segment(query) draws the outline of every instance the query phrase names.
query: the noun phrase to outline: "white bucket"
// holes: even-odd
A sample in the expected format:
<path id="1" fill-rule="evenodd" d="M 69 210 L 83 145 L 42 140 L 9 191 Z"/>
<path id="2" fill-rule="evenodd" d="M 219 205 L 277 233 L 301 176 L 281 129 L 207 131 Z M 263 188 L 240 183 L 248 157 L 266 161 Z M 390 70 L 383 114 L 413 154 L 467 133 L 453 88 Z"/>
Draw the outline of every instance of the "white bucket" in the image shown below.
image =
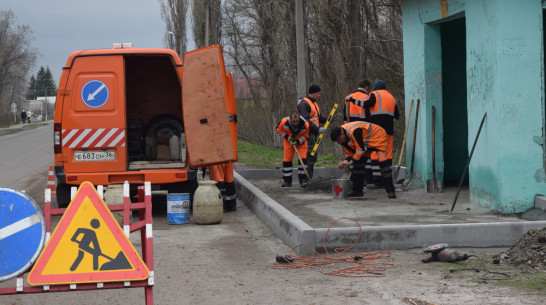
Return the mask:
<path id="1" fill-rule="evenodd" d="M 337 198 L 345 198 L 348 196 L 349 186 L 350 179 L 334 179 L 332 183 L 332 192 L 334 197 Z"/>
<path id="2" fill-rule="evenodd" d="M 185 224 L 190 222 L 190 193 L 173 193 L 167 195 L 167 219 L 169 224 Z"/>

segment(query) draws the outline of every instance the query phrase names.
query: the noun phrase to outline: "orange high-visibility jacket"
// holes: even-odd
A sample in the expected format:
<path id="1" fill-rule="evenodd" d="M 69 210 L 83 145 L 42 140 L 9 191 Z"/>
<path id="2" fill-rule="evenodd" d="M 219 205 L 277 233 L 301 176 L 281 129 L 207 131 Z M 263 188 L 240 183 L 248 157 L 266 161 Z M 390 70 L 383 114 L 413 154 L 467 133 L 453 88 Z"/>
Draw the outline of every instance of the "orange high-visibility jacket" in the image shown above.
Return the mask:
<path id="1" fill-rule="evenodd" d="M 369 95 L 375 95 L 375 104 L 370 108 L 370 112 L 371 116 L 383 114 L 386 114 L 394 117 L 395 114 L 396 100 L 387 90 L 376 90 Z"/>
<path id="2" fill-rule="evenodd" d="M 350 101 L 345 101 L 345 121 L 348 122 L 363 121 L 367 121 L 366 110 L 361 106 L 368 97 L 368 95 L 365 91 L 357 90 L 349 95 Z"/>
<path id="3" fill-rule="evenodd" d="M 290 117 L 285 117 L 281 120 L 276 129 L 276 132 L 287 141 L 289 136 L 293 138 L 293 139 L 298 141 L 298 144 L 301 144 L 306 141 L 307 138 L 309 138 L 309 122 L 300 116 L 300 122 L 298 126 L 294 128 L 290 123 Z"/>
<path id="4" fill-rule="evenodd" d="M 307 97 L 301 98 L 303 99 L 298 100 L 298 107 L 304 100 L 308 104 L 310 108 L 308 121 L 314 124 L 318 127 L 320 127 L 319 118 L 320 120 L 320 109 L 318 104 Z"/>
<path id="5" fill-rule="evenodd" d="M 346 157 L 350 157 L 356 161 L 360 160 L 365 153 L 373 151 L 373 150 L 386 151 L 388 142 L 388 138 L 384 129 L 378 125 L 366 122 L 352 122 L 341 125 L 341 126 L 347 133 L 348 143 L 341 146 L 346 153 Z"/>

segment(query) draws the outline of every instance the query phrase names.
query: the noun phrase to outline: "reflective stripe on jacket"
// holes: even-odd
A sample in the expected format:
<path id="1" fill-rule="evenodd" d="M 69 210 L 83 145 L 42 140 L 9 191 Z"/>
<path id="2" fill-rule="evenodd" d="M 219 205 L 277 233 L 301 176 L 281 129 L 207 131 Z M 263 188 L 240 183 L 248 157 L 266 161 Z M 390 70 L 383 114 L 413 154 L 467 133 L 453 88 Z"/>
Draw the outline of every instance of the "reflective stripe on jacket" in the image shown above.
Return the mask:
<path id="1" fill-rule="evenodd" d="M 369 95 L 375 95 L 375 104 L 370 108 L 370 112 L 371 116 L 382 114 L 386 114 L 394 117 L 395 114 L 396 100 L 388 91 L 384 90 L 376 90 Z"/>
<path id="2" fill-rule="evenodd" d="M 351 157 L 356 161 L 360 160 L 364 153 L 371 150 L 375 150 L 386 151 L 388 142 L 388 136 L 383 128 L 374 124 L 366 122 L 352 122 L 341 125 L 341 127 L 346 130 L 348 139 L 347 148 L 344 144 L 342 147 L 345 152 L 347 157 Z M 355 135 L 356 129 L 361 131 L 359 135 Z"/>
<path id="3" fill-rule="evenodd" d="M 307 97 L 301 98 L 303 99 L 298 100 L 298 107 L 304 100 L 308 104 L 310 108 L 308 121 L 314 124 L 318 127 L 320 127 L 319 119 L 320 115 L 320 110 L 318 104 Z"/>
<path id="4" fill-rule="evenodd" d="M 281 120 L 276 129 L 276 133 L 278 134 L 286 140 L 290 137 L 298 141 L 299 144 L 304 143 L 309 136 L 309 123 L 305 119 L 300 116 L 300 122 L 295 129 L 290 123 L 290 117 L 285 117 Z"/>

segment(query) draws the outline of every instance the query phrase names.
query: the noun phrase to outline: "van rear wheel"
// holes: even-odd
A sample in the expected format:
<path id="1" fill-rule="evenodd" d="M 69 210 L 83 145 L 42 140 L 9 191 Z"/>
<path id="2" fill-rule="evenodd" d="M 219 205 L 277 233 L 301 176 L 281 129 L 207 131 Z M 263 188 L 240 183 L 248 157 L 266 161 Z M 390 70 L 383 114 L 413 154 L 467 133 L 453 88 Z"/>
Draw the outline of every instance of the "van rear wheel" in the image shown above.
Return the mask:
<path id="1" fill-rule="evenodd" d="M 56 194 L 57 204 L 59 208 L 66 208 L 69 204 L 71 200 L 71 189 L 72 185 L 68 185 L 64 183 L 57 183 L 56 188 Z"/>

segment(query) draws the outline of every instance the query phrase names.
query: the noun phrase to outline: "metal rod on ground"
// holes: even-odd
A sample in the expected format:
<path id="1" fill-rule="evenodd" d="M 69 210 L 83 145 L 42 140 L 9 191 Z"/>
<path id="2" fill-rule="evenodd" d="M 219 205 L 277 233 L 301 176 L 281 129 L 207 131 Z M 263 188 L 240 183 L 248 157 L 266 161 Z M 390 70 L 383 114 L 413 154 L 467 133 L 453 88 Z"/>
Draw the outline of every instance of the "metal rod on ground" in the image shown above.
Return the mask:
<path id="1" fill-rule="evenodd" d="M 484 113 L 484 115 L 482 119 L 472 148 L 468 159 L 463 173 L 461 178 L 457 192 L 452 205 L 450 213 L 451 212 L 452 212 L 455 206 L 459 193 L 461 189 L 464 178 L 468 169 L 469 165 L 471 159 L 478 139 L 487 113 Z"/>
<path id="2" fill-rule="evenodd" d="M 394 176 L 397 181 L 398 179 L 398 175 L 401 165 L 402 158 L 406 142 L 406 138 L 408 131 L 409 123 L 410 123 L 413 106 L 414 100 L 412 99 L 410 103 L 410 106 L 408 118 L 406 123 L 404 136 L 401 148 L 398 162 L 398 166 L 395 172 Z"/>
<path id="3" fill-rule="evenodd" d="M 329 124 L 333 118 L 333 117 L 338 106 L 338 105 L 339 104 L 335 103 L 332 108 L 328 117 L 325 124 L 324 123 L 324 128 L 327 129 L 328 128 Z M 319 134 L 319 135 L 315 144 L 310 154 L 312 156 L 314 156 L 317 150 L 320 143 L 321 143 L 322 139 L 324 136 L 323 134 Z M 311 121 L 310 124 L 312 124 Z"/>
<path id="4" fill-rule="evenodd" d="M 311 180 L 310 175 L 309 175 L 305 165 L 296 147 L 294 144 L 291 144 L 293 147 L 298 157 L 300 163 L 308 179 Z"/>

